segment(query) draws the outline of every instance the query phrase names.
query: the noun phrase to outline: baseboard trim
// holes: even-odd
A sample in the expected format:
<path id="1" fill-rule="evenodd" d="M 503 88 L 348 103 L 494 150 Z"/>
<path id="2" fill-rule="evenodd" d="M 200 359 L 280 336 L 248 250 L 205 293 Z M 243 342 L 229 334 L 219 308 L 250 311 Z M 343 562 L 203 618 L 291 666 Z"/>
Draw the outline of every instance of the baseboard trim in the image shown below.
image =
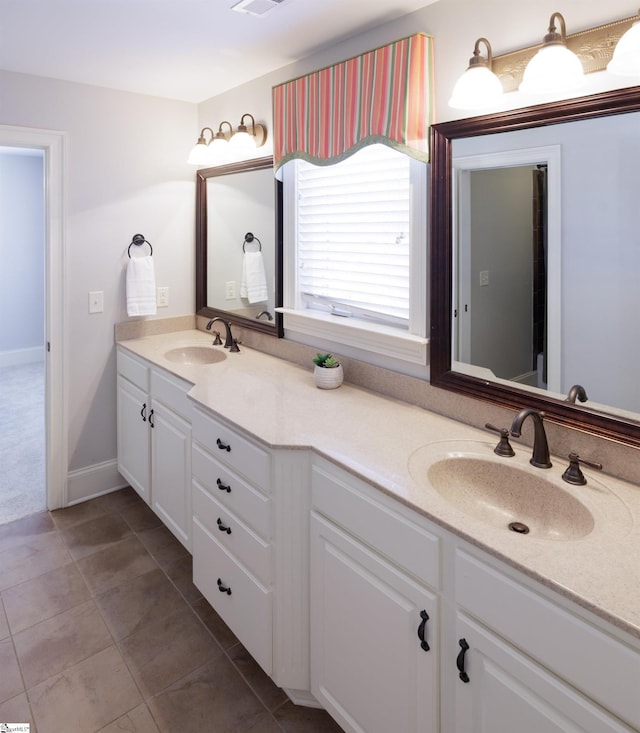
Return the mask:
<path id="1" fill-rule="evenodd" d="M 283 688 L 284 691 L 293 703 L 300 706 L 316 708 L 322 709 L 322 705 L 318 701 L 309 691 L 303 690 L 297 690 L 289 688 Z"/>
<path id="2" fill-rule="evenodd" d="M 111 492 L 124 487 L 128 485 L 119 473 L 117 467 L 117 460 L 111 460 L 69 472 L 67 486 L 67 507 Z"/>
<path id="3" fill-rule="evenodd" d="M 39 362 L 44 362 L 44 346 L 38 346 L 27 348 L 14 350 L 0 351 L 0 367 L 14 366 Z"/>

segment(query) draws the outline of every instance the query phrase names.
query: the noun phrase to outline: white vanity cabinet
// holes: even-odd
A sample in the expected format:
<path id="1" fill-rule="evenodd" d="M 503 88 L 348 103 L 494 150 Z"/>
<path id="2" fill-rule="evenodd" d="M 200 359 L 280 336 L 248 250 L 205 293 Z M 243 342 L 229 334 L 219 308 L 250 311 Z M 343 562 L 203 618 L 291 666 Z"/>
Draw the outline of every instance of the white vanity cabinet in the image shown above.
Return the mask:
<path id="1" fill-rule="evenodd" d="M 120 349 L 118 353 L 117 417 L 118 467 L 120 473 L 151 507 L 163 522 L 187 549 L 191 550 L 191 406 L 187 394 L 191 384 Z"/>
<path id="2" fill-rule="evenodd" d="M 347 732 L 384 733 L 390 730 L 454 733 L 627 733 L 640 730 L 640 646 L 592 615 L 444 529 L 427 520 L 328 461 L 314 458 L 312 472 L 310 592 L 311 692 Z M 422 650 L 423 636 L 430 650 Z"/>
<path id="3" fill-rule="evenodd" d="M 268 675 L 273 673 L 273 646 L 271 456 L 269 452 L 241 435 L 235 430 L 196 407 L 194 408 L 192 462 L 193 518 L 193 582 Z"/>
<path id="4" fill-rule="evenodd" d="M 410 517 L 411 513 L 384 501 L 380 493 L 326 461 L 314 460 L 312 471 L 312 507 L 310 532 L 311 692 L 344 729 L 361 733 L 387 733 L 391 731 L 434 733 L 438 731 L 439 610 L 436 590 L 439 584 L 440 552 L 439 539 Z"/>
<path id="5" fill-rule="evenodd" d="M 510 733 L 516 729 L 521 733 L 627 733 L 640 729 L 640 653 L 562 605 L 552 601 L 549 596 L 518 580 L 517 574 L 498 569 L 496 561 L 489 561 L 459 544 L 454 557 L 456 610 L 455 629 L 457 667 L 449 673 L 457 678 L 454 691 L 455 731 L 461 733 Z"/>
<path id="6" fill-rule="evenodd" d="M 117 443 L 118 469 L 120 473 L 145 501 L 150 505 L 151 475 L 151 435 L 149 417 L 151 411 L 150 384 L 150 368 L 148 364 L 118 349 L 117 354 Z"/>

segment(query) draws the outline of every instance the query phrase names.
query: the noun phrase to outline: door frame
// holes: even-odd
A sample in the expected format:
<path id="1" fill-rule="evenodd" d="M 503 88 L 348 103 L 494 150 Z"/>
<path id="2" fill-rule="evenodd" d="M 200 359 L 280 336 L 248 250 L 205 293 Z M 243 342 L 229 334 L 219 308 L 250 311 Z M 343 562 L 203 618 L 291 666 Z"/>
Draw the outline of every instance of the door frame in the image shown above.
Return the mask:
<path id="1" fill-rule="evenodd" d="M 67 351 L 65 322 L 66 306 L 66 284 L 64 180 L 65 176 L 65 132 L 24 127 L 0 125 L 0 146 L 41 149 L 44 153 L 45 243 L 45 452 L 45 479 L 47 508 L 51 510 L 65 506 L 67 502 L 68 458 L 67 403 L 66 396 L 66 367 Z"/>

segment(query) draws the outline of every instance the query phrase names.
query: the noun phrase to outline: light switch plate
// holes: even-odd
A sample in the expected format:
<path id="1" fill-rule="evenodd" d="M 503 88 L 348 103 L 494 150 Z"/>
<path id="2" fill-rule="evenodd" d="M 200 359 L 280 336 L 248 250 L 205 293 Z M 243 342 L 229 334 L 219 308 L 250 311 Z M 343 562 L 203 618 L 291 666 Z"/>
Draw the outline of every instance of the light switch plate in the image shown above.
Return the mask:
<path id="1" fill-rule="evenodd" d="M 168 287 L 157 287 L 157 307 L 168 307 L 169 304 L 168 299 Z"/>
<path id="2" fill-rule="evenodd" d="M 225 284 L 225 300 L 232 300 L 236 298 L 236 281 L 227 281 Z"/>
<path id="3" fill-rule="evenodd" d="M 90 291 L 88 295 L 89 297 L 89 314 L 99 313 L 103 312 L 104 306 L 103 291 Z"/>

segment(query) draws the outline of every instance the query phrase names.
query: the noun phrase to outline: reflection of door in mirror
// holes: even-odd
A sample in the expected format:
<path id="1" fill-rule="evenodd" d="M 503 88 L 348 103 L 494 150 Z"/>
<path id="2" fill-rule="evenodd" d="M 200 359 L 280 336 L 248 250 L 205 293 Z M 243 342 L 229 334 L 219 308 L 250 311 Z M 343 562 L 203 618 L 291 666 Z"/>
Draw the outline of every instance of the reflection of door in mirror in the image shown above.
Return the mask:
<path id="1" fill-rule="evenodd" d="M 459 265 L 454 325 L 458 335 L 453 339 L 455 360 L 488 369 L 497 377 L 545 389 L 547 382 L 545 363 L 546 305 L 546 164 L 460 171 L 458 178 L 458 229 Z"/>
<path id="2" fill-rule="evenodd" d="M 243 171 L 207 179 L 208 236 L 207 243 L 209 253 L 207 307 L 228 311 L 249 318 L 255 318 L 264 311 L 273 317 L 275 305 L 275 239 L 276 235 L 272 169 L 268 168 L 261 170 Z M 257 287 L 258 281 L 266 283 L 266 293 Z M 253 233 L 255 239 L 245 242 L 245 234 Z M 272 322 L 266 315 L 266 322 Z M 257 286 L 252 287 L 253 280 Z"/>
<path id="3" fill-rule="evenodd" d="M 557 212 L 559 208 L 559 152 L 557 146 L 454 158 L 456 201 L 452 357 L 458 370 L 481 378 L 506 380 L 529 388 L 561 392 L 561 343 L 560 243 Z M 549 205 L 555 214 L 549 217 Z M 549 186 L 549 175 L 554 183 Z"/>

